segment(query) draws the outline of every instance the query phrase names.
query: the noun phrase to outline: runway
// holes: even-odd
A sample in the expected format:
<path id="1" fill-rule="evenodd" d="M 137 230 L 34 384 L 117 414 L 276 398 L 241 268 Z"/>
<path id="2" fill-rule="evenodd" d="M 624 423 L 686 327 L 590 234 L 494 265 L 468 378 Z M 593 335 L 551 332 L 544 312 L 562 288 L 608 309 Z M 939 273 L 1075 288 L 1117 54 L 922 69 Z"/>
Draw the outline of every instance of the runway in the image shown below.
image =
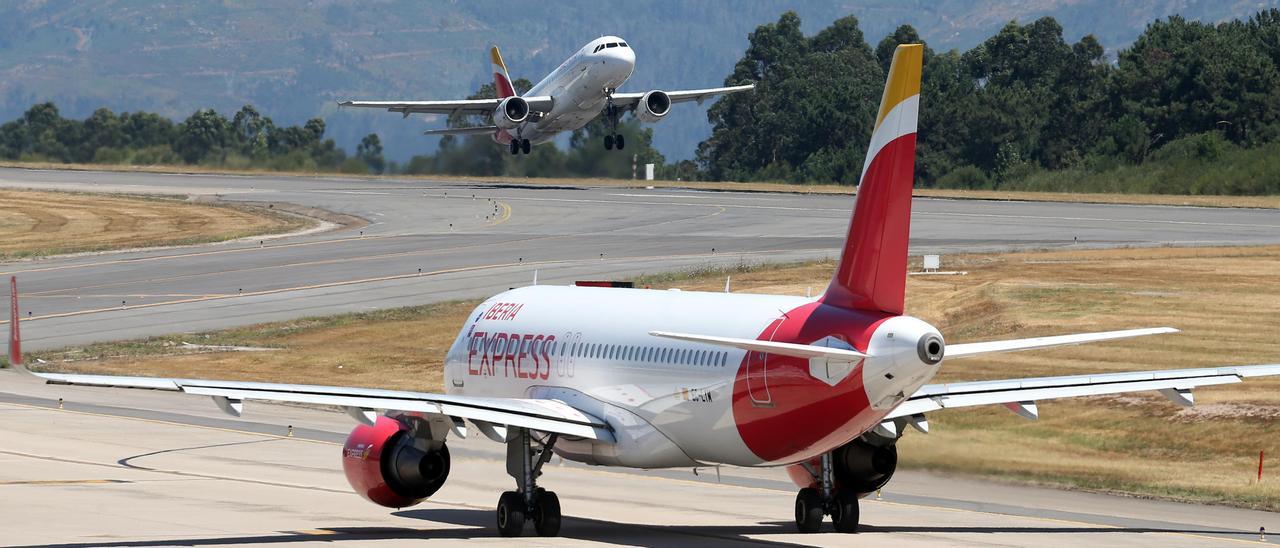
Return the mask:
<path id="1" fill-rule="evenodd" d="M 267 321 L 486 296 L 532 282 L 536 270 L 540 283 L 562 284 L 581 279 L 618 279 L 638 274 L 763 262 L 785 262 L 833 256 L 844 235 L 854 200 L 845 196 L 680 191 L 669 189 L 522 186 L 336 178 L 178 175 L 0 169 L 0 186 L 86 191 L 218 196 L 226 200 L 298 204 L 357 216 L 371 221 L 363 228 L 263 241 L 252 240 L 189 248 L 97 254 L 5 264 L 0 273 L 18 276 L 29 326 L 24 333 L 29 351 L 181 331 L 200 331 Z M 1272 210 L 916 199 L 913 215 L 911 253 L 948 253 L 1046 248 L 1280 243 L 1280 212 Z"/>
<path id="2" fill-rule="evenodd" d="M 0 396 L 6 443 L 0 450 L 0 494 L 4 499 L 0 533 L 4 546 L 86 546 L 371 545 L 397 546 L 412 542 L 507 544 L 492 527 L 495 498 L 513 482 L 504 475 L 501 447 L 481 437 L 450 441 L 453 466 L 448 484 L 426 504 L 396 511 L 373 506 L 348 490 L 339 467 L 339 444 L 353 423 L 342 414 L 265 404 L 250 405 L 241 421 L 224 417 L 208 400 L 176 394 L 46 386 L 5 371 L 0 377 L 4 391 L 23 394 Z M 854 538 L 837 533 L 796 535 L 791 518 L 794 490 L 780 470 L 711 469 L 646 472 L 581 466 L 556 460 L 549 463 L 539 484 L 559 493 L 566 516 L 561 539 L 526 538 L 521 542 L 534 545 L 727 546 L 742 545 L 891 546 L 1217 546 L 1259 543 L 1258 527 L 1280 532 L 1277 514 L 1015 486 L 901 471 L 878 498 L 862 502 L 862 531 Z M 56 410 L 58 397 L 68 398 L 64 410 Z M 292 424 L 295 436 L 284 436 Z"/>
<path id="3" fill-rule="evenodd" d="M 371 223 L 360 229 L 185 248 L 86 255 L 4 264 L 3 273 L 17 275 L 23 292 L 23 335 L 28 350 L 317 315 L 476 297 L 531 282 L 535 269 L 542 284 L 762 261 L 791 261 L 831 256 L 844 235 L 853 201 L 850 197 L 579 187 L 494 186 L 436 182 L 293 177 L 246 177 L 0 170 L 0 187 L 221 196 L 225 200 L 299 204 L 359 216 Z M 427 504 L 398 511 L 375 507 L 351 493 L 341 474 L 338 445 L 354 423 L 341 413 L 273 405 L 249 405 L 244 420 L 227 417 L 205 398 L 162 393 L 48 386 L 9 371 L 0 373 L 0 544 L 19 546 L 401 545 L 421 541 L 504 543 L 491 526 L 497 495 L 514 483 L 502 473 L 501 447 L 484 439 L 450 440 L 454 468 L 447 486 Z M 640 471 L 594 468 L 552 461 L 540 483 L 560 494 L 565 513 L 564 538 L 523 540 L 543 545 L 734 545 L 741 544 L 911 546 L 959 545 L 1054 546 L 1217 546 L 1259 542 L 1258 527 L 1280 532 L 1280 520 L 1272 513 L 1006 485 L 901 471 L 879 497 L 864 501 L 862 534 L 793 535 L 794 489 L 781 471 L 748 469 Z M 1123 206 L 917 199 L 912 227 L 912 254 L 950 253 L 1039 248 L 1280 243 L 1280 211 L 1266 210 Z"/>

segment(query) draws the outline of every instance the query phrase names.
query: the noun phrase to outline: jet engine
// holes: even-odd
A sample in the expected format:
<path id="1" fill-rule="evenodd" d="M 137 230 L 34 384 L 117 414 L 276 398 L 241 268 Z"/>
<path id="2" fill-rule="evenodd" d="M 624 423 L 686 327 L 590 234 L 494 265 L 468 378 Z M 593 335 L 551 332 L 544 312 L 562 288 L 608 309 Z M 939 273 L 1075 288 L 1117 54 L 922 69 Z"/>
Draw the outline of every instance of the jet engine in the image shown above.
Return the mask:
<path id="1" fill-rule="evenodd" d="M 671 99 L 666 93 L 660 90 L 652 90 L 644 94 L 636 108 L 636 115 L 642 122 L 649 123 L 654 123 L 660 120 L 668 113 L 671 106 Z"/>
<path id="2" fill-rule="evenodd" d="M 495 125 L 503 129 L 513 129 L 526 120 L 530 112 L 529 104 L 522 98 L 517 96 L 513 96 L 503 99 L 493 113 L 493 120 Z"/>
<path id="3" fill-rule="evenodd" d="M 356 492 L 373 503 L 389 508 L 402 508 L 415 505 L 432 495 L 444 485 L 450 471 L 450 457 L 445 443 L 415 436 L 409 424 L 388 416 L 379 416 L 373 426 L 359 425 L 350 433 L 343 447 L 343 468 L 348 481 Z"/>
<path id="4" fill-rule="evenodd" d="M 890 480 L 896 469 L 897 461 L 896 445 L 890 444 L 880 446 L 858 439 L 843 446 L 832 452 L 832 464 L 835 487 L 839 489 L 847 489 L 862 495 L 874 492 L 882 487 Z M 807 462 L 788 466 L 787 471 L 792 480 L 801 488 L 819 486 L 820 478 L 814 475 L 820 468 L 820 456 Z"/>

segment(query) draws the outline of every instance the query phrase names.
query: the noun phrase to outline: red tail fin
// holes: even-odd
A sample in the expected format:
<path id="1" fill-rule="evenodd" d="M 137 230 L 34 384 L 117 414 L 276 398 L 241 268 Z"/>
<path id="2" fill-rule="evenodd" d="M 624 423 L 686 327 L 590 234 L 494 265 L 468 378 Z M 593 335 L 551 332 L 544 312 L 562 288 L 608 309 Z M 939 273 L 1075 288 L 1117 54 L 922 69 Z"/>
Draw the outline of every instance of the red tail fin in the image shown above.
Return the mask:
<path id="1" fill-rule="evenodd" d="M 829 305 L 899 314 L 903 312 L 918 109 L 923 45 L 898 45 L 888 76 L 855 201 L 855 210 L 835 276 L 822 300 Z"/>
<path id="2" fill-rule="evenodd" d="M 513 85 L 509 77 L 508 71 L 496 45 L 491 47 L 490 54 L 496 95 L 498 99 L 509 97 L 516 95 Z"/>
<path id="3" fill-rule="evenodd" d="M 16 276 L 11 276 L 11 311 L 10 326 L 9 349 L 9 361 L 12 367 L 16 368 L 22 366 L 22 355 L 20 346 L 19 317 L 20 319 L 16 280 Z"/>

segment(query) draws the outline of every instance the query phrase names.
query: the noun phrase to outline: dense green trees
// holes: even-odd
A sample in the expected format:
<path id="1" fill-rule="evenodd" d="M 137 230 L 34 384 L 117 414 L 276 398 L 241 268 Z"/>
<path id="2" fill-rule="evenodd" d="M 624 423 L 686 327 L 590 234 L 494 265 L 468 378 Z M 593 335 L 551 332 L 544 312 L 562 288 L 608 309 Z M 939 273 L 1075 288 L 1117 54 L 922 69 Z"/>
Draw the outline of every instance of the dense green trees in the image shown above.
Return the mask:
<path id="1" fill-rule="evenodd" d="M 1111 65 L 1101 44 L 1090 35 L 1068 44 L 1057 21 L 1047 17 L 1022 25 L 1014 21 L 969 51 L 926 52 L 922 87 L 917 176 L 921 184 L 968 187 L 1044 186 L 1045 172 L 1100 173 L 1153 160 L 1172 162 L 1172 156 L 1153 154 L 1163 146 L 1212 133 L 1206 142 L 1219 142 L 1238 159 L 1261 158 L 1267 153 L 1250 151 L 1280 140 L 1280 10 L 1270 9 L 1247 20 L 1211 25 L 1175 17 L 1155 22 Z M 724 83 L 759 82 L 756 93 L 730 96 L 717 103 L 708 114 L 714 134 L 698 148 L 698 164 L 703 176 L 716 179 L 856 183 L 885 72 L 897 44 L 922 42 L 913 27 L 903 25 L 870 49 L 852 16 L 841 19 L 809 39 L 801 35 L 799 17 L 789 13 L 750 34 L 748 50 Z M 1185 180 L 1162 190 L 1181 192 L 1259 192 L 1277 185 L 1261 180 L 1235 185 L 1206 185 Z M 1057 190 L 1070 190 L 1061 180 L 1049 176 Z M 1200 155 L 1180 163 L 1217 161 Z"/>
<path id="2" fill-rule="evenodd" d="M 277 127 L 271 119 L 263 116 L 252 105 L 246 105 L 229 120 L 212 109 L 197 111 L 179 124 L 153 113 L 114 113 L 108 109 L 98 109 L 83 121 L 63 118 L 53 103 L 42 103 L 31 107 L 21 118 L 0 126 L 0 158 L 36 161 L 95 163 L 121 163 L 139 165 L 180 163 L 232 167 L 254 167 L 288 170 L 340 170 L 348 172 L 381 172 L 384 168 L 380 143 L 376 135 L 366 137 L 356 158 L 351 159 L 330 139 L 324 139 L 325 123 L 320 119 L 311 119 L 302 126 Z"/>

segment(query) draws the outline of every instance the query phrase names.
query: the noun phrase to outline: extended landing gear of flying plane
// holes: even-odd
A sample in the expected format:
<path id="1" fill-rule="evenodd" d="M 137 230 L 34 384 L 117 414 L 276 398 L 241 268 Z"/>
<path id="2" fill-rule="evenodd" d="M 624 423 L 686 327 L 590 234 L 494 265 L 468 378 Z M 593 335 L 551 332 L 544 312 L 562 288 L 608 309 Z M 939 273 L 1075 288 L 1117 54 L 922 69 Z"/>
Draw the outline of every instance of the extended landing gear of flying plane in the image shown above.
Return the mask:
<path id="1" fill-rule="evenodd" d="M 536 480 L 541 474 L 541 467 L 550 460 L 557 437 L 554 433 L 543 439 L 536 439 L 529 430 L 522 428 L 510 430 L 507 443 L 507 472 L 517 481 L 517 491 L 504 491 L 499 500 L 496 513 L 498 529 L 501 536 L 512 537 L 522 534 L 526 521 L 532 521 L 537 535 L 549 537 L 558 535 L 561 522 L 561 512 L 558 498 L 555 493 L 536 486 Z"/>
<path id="2" fill-rule="evenodd" d="M 802 488 L 796 497 L 795 518 L 798 530 L 802 533 L 816 533 L 820 529 L 824 516 L 830 515 L 836 531 L 842 533 L 857 533 L 860 516 L 858 495 L 848 490 L 835 488 L 831 453 L 825 453 L 821 459 L 820 482 L 818 488 Z"/>
<path id="3" fill-rule="evenodd" d="M 613 104 L 612 95 L 613 89 L 606 89 L 605 92 L 608 98 L 603 114 L 608 122 L 610 130 L 612 133 L 604 137 L 604 146 L 606 150 L 622 150 L 626 144 L 623 136 L 617 132 L 618 123 L 621 115 L 621 111 L 617 106 Z"/>
<path id="4" fill-rule="evenodd" d="M 516 155 L 522 153 L 528 155 L 531 150 L 531 142 L 527 139 L 517 138 L 511 140 L 509 147 L 511 155 Z"/>

